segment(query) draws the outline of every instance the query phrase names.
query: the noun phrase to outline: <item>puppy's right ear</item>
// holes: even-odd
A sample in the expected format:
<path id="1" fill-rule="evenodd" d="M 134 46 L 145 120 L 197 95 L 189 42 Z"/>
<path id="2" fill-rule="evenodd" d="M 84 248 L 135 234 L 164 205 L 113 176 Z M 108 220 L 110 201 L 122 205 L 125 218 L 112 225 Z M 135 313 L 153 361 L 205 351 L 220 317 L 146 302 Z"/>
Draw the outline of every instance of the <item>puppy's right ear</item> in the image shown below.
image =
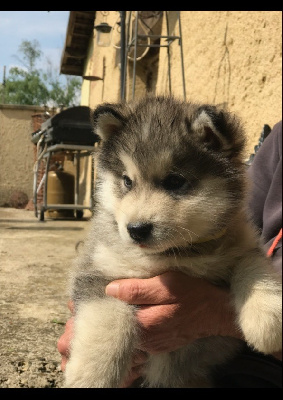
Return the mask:
<path id="1" fill-rule="evenodd" d="M 108 140 L 108 138 L 114 134 L 118 133 L 124 125 L 125 121 L 125 117 L 123 116 L 122 109 L 122 105 L 106 103 L 98 106 L 93 112 L 92 117 L 92 121 L 94 132 L 104 141 Z"/>

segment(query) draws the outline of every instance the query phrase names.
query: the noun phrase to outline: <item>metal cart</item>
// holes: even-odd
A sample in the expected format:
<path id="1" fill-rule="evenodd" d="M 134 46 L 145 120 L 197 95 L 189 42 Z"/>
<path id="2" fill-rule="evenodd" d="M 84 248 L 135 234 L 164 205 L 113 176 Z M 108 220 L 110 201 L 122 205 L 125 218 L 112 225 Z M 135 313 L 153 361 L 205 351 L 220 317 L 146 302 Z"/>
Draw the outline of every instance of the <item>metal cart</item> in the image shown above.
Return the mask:
<path id="1" fill-rule="evenodd" d="M 35 215 L 40 221 L 44 221 L 44 213 L 48 210 L 74 210 L 74 216 L 81 219 L 83 215 L 83 210 L 87 210 L 93 211 L 94 166 L 94 162 L 93 153 L 95 149 L 95 145 L 99 140 L 98 136 L 93 133 L 90 121 L 90 111 L 88 107 L 80 106 L 65 110 L 49 119 L 41 124 L 41 129 L 32 133 L 32 142 L 37 145 L 36 158 L 34 166 L 33 199 L 35 211 Z M 75 168 L 74 177 L 74 203 L 70 204 L 54 204 L 48 203 L 48 183 L 50 170 L 54 169 L 56 155 L 69 156 L 73 159 Z M 91 172 L 90 197 L 87 205 L 79 204 L 80 184 L 80 170 L 82 157 L 91 157 Z M 38 199 L 40 192 L 43 196 L 40 205 Z"/>

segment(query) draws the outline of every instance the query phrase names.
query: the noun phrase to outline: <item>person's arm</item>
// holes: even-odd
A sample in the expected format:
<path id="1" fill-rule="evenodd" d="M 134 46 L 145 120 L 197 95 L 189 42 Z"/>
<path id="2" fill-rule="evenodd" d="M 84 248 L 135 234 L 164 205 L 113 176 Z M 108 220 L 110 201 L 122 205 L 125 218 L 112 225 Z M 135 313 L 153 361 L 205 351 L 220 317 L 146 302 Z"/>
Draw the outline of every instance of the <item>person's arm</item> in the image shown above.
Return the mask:
<path id="1" fill-rule="evenodd" d="M 262 243 L 266 252 L 270 249 L 282 227 L 282 120 L 276 124 L 259 149 L 251 165 L 248 170 L 248 174 L 250 179 L 249 202 L 249 211 L 251 218 L 261 233 L 261 237 Z M 271 257 L 274 269 L 282 276 L 282 239 L 278 241 Z"/>

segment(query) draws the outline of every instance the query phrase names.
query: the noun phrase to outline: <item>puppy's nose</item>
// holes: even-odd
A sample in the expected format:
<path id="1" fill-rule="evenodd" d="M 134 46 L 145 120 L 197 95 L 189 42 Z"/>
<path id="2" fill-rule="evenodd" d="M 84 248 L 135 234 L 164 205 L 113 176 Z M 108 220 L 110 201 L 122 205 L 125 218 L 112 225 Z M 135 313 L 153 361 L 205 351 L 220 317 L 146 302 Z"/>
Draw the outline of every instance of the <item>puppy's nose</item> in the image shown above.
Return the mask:
<path id="1" fill-rule="evenodd" d="M 147 240 L 150 235 L 153 228 L 153 224 L 149 223 L 144 223 L 138 222 L 136 223 L 130 223 L 127 225 L 127 229 L 131 238 L 138 242 L 141 242 Z"/>

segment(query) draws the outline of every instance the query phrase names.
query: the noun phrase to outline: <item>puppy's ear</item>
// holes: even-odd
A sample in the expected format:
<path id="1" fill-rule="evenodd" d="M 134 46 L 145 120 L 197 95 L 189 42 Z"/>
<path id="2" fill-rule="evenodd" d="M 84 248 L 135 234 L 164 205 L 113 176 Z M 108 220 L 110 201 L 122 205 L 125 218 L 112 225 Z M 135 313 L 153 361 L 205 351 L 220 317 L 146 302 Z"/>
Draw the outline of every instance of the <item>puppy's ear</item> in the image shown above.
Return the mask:
<path id="1" fill-rule="evenodd" d="M 106 103 L 98 106 L 93 112 L 92 117 L 92 122 L 94 131 L 101 139 L 105 141 L 114 134 L 118 133 L 123 126 L 125 122 L 125 118 L 122 112 L 123 108 L 122 105 Z"/>
<path id="2" fill-rule="evenodd" d="M 237 155 L 242 152 L 245 143 L 243 131 L 240 125 L 240 121 L 233 115 L 214 106 L 208 105 L 199 107 L 192 122 L 192 130 L 197 134 L 200 141 L 206 148 L 212 150 L 223 153 L 223 155 L 230 157 Z"/>

